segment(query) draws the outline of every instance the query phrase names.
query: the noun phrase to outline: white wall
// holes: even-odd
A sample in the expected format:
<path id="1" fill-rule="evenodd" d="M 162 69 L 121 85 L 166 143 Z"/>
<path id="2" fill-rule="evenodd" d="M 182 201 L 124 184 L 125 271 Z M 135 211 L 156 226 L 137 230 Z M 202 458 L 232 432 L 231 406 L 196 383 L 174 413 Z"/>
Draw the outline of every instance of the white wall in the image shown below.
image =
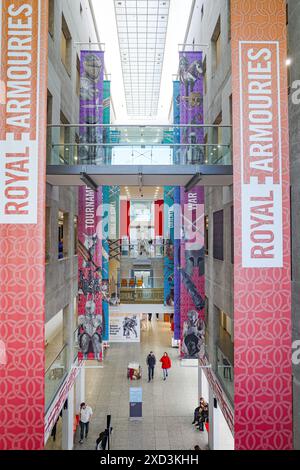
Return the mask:
<path id="1" fill-rule="evenodd" d="M 222 413 L 219 406 L 216 408 L 213 407 L 213 440 L 214 444 L 213 450 L 234 450 L 234 439 L 232 434 Z"/>
<path id="2" fill-rule="evenodd" d="M 203 397 L 206 402 L 209 402 L 209 385 L 207 380 L 205 374 L 201 368 L 199 371 L 201 373 L 201 377 L 202 389 L 200 392 L 201 396 Z"/>

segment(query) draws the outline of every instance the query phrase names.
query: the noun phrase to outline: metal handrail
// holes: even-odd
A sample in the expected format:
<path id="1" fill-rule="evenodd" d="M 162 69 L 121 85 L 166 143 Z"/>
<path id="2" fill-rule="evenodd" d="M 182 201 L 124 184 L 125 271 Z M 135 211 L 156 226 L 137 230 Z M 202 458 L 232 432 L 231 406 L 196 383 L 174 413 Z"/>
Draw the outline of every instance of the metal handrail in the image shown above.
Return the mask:
<path id="1" fill-rule="evenodd" d="M 88 143 L 81 143 L 75 142 L 77 143 L 51 144 L 52 147 L 63 147 L 67 146 L 72 147 L 70 146 L 76 147 L 83 146 L 87 147 L 88 146 L 119 147 L 117 146 L 124 147 L 133 147 L 137 146 L 154 147 L 219 147 L 217 148 L 226 147 L 231 147 L 231 144 L 219 144 L 185 143 L 165 143 L 167 144 L 160 143 L 142 142 L 144 143 L 139 142 L 121 143 L 106 143 L 102 142 Z"/>

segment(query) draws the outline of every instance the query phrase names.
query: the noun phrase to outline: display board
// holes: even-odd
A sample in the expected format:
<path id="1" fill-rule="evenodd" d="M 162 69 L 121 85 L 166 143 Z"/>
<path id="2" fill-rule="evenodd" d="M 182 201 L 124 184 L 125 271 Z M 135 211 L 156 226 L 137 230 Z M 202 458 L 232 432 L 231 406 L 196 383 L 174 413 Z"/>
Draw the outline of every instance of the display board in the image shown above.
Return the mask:
<path id="1" fill-rule="evenodd" d="M 109 340 L 110 342 L 139 343 L 140 341 L 140 331 L 141 327 L 140 320 L 140 316 L 136 314 L 128 314 L 110 313 L 110 321 L 109 332 L 110 330 Z"/>
<path id="2" fill-rule="evenodd" d="M 141 387 L 131 387 L 129 393 L 129 399 L 130 403 L 129 404 L 129 413 L 130 419 L 134 420 L 135 419 L 142 419 L 142 408 L 143 400 L 142 398 L 143 396 Z"/>

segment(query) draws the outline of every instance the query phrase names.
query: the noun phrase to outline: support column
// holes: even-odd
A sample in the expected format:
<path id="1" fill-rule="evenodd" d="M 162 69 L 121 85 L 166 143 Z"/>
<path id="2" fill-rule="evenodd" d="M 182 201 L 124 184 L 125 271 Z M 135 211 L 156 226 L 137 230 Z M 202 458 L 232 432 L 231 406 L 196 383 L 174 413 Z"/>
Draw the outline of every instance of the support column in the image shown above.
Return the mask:
<path id="1" fill-rule="evenodd" d="M 209 425 L 208 442 L 209 448 L 210 450 L 214 450 L 214 396 L 211 388 L 209 385 Z"/>
<path id="2" fill-rule="evenodd" d="M 234 232 L 234 321 L 235 354 L 234 363 L 235 393 L 234 403 L 235 413 L 235 450 L 289 450 L 293 447 L 292 416 L 291 322 L 290 224 L 289 138 L 288 123 L 287 69 L 286 64 L 287 49 L 286 0 L 262 0 L 258 1 L 232 0 L 232 68 L 233 90 L 233 139 L 234 197 L 235 227 Z"/>
<path id="3" fill-rule="evenodd" d="M 85 368 L 81 367 L 78 375 L 76 381 L 76 389 L 75 408 L 75 413 L 78 414 L 80 409 L 80 404 L 85 401 Z"/>
<path id="4" fill-rule="evenodd" d="M 63 409 L 62 416 L 62 450 L 72 450 L 74 443 L 74 430 L 73 432 L 74 426 L 74 385 L 70 390 L 68 397 L 68 405 L 67 409 Z"/>
<path id="5" fill-rule="evenodd" d="M 18 25 L 20 34 L 22 25 L 26 25 L 27 30 L 22 30 L 30 58 L 22 73 L 30 77 L 26 83 L 26 113 L 11 113 L 4 100 L 0 107 L 0 277 L 1 282 L 0 303 L 0 338 L 3 361 L 0 365 L 1 385 L 1 421 L 0 450 L 42 450 L 44 446 L 45 366 L 44 355 L 45 291 L 45 244 L 46 172 L 46 119 L 48 43 L 48 3 L 36 0 L 16 1 L 1 0 L 0 4 L 1 38 L 0 58 L 1 64 L 0 71 L 1 95 L 6 99 L 5 90 L 9 89 L 7 81 L 17 84 L 16 67 L 12 67 L 12 61 L 8 54 L 8 45 L 14 25 Z M 24 52 L 16 49 L 13 60 L 16 64 L 24 63 Z M 7 177 L 7 172 L 11 173 L 10 183 Z M 11 183 L 18 180 L 17 186 Z"/>
<path id="6" fill-rule="evenodd" d="M 73 364 L 74 360 L 74 336 L 73 338 L 74 333 L 73 329 L 74 319 L 74 298 L 73 301 L 63 309 L 63 338 L 64 342 L 67 346 L 66 348 L 67 354 L 66 363 L 66 367 L 69 372 Z"/>

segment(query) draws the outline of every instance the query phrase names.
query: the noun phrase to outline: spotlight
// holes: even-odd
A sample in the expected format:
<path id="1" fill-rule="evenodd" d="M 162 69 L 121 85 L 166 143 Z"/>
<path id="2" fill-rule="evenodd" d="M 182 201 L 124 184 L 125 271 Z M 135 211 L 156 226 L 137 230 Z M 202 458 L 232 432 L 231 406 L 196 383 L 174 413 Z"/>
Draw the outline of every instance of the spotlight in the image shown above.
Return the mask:
<path id="1" fill-rule="evenodd" d="M 292 63 L 292 59 L 291 58 L 287 58 L 286 61 L 286 66 L 289 67 Z"/>

